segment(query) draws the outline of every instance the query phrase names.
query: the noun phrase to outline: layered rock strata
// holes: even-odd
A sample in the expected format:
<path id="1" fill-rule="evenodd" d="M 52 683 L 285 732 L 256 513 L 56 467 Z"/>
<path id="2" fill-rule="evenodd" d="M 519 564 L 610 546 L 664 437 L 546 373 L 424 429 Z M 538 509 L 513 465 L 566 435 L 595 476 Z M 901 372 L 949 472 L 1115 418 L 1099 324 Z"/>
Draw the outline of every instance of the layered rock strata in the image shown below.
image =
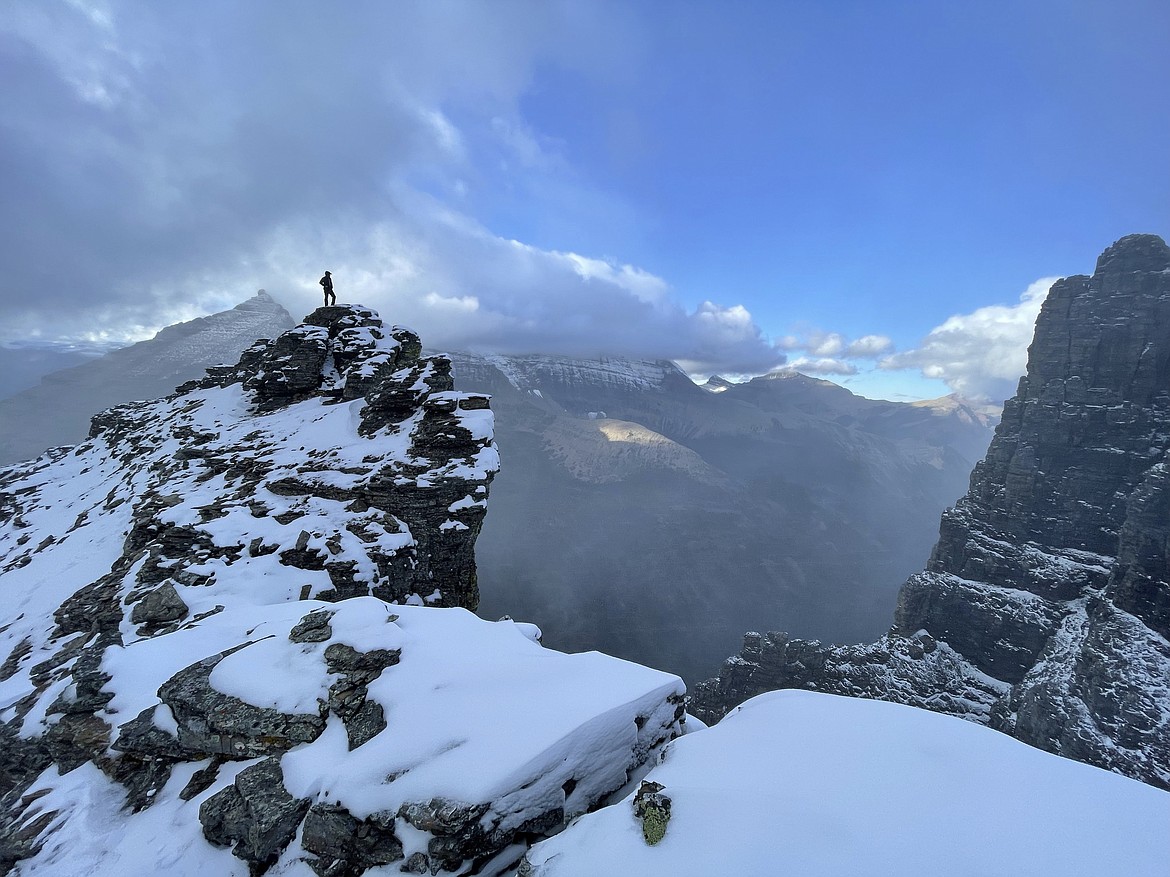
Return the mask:
<path id="1" fill-rule="evenodd" d="M 702 684 L 692 707 L 704 720 L 715 720 L 735 704 L 763 690 L 794 687 L 897 701 L 972 718 L 1039 747 L 1169 788 L 1170 784 L 1170 459 L 1170 247 L 1154 235 L 1130 235 L 1104 251 L 1092 276 L 1071 276 L 1054 284 L 1038 318 L 1026 375 L 1005 408 L 987 456 L 973 471 L 969 493 L 943 515 L 939 537 L 926 570 L 911 577 L 900 591 L 892 632 L 874 645 L 825 647 L 775 634 L 749 634 L 742 654 L 727 661 L 718 678 Z"/>

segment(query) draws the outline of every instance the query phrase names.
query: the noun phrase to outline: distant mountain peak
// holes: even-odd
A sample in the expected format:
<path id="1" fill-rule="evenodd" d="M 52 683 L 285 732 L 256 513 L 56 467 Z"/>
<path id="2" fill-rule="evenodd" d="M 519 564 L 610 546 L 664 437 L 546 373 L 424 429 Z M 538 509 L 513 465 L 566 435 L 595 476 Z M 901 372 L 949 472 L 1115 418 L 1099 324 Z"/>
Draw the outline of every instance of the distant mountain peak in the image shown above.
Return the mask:
<path id="1" fill-rule="evenodd" d="M 234 360 L 258 338 L 273 338 L 295 325 L 290 313 L 263 289 L 253 296 L 228 310 L 165 327 L 150 339 L 115 350 L 78 366 L 48 373 L 41 378 L 41 383 L 0 402 L 0 466 L 38 455 L 49 447 L 75 443 L 86 437 L 90 418 L 105 408 L 128 401 L 159 398 L 172 392 L 179 384 L 200 377 L 208 366 Z"/>
<path id="2" fill-rule="evenodd" d="M 236 305 L 232 310 L 241 311 L 260 311 L 281 313 L 291 317 L 283 306 L 264 289 L 259 289 L 255 295 Z"/>

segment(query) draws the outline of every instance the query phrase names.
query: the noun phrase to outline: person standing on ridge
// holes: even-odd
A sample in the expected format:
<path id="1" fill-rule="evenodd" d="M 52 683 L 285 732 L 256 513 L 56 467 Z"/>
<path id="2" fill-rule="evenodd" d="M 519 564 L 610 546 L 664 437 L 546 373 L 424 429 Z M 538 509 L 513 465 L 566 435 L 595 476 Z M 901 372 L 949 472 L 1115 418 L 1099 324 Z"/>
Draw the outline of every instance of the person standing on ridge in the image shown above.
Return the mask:
<path id="1" fill-rule="evenodd" d="M 330 271 L 325 271 L 324 276 L 320 279 L 319 284 L 323 287 L 324 295 L 324 302 L 325 306 L 336 305 L 336 299 L 333 288 L 333 284 Z"/>

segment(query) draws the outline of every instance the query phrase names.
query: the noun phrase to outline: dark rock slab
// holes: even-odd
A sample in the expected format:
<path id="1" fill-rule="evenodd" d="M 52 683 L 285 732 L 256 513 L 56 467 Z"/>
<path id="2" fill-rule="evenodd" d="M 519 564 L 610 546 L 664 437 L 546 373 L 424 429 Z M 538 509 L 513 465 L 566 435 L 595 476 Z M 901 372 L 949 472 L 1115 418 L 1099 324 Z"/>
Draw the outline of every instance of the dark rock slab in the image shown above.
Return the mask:
<path id="1" fill-rule="evenodd" d="M 178 746 L 192 757 L 221 756 L 234 759 L 245 759 L 281 753 L 298 744 L 314 741 L 325 728 L 325 709 L 316 714 L 285 714 L 273 709 L 255 706 L 213 689 L 209 680 L 210 674 L 222 659 L 246 646 L 241 646 L 199 661 L 176 674 L 159 688 L 159 697 L 171 710 L 178 725 Z"/>
<path id="2" fill-rule="evenodd" d="M 292 840 L 309 807 L 309 802 L 292 797 L 285 788 L 278 758 L 268 758 L 241 771 L 232 784 L 209 798 L 200 806 L 199 816 L 204 835 L 211 843 L 221 846 L 233 846 L 233 854 L 249 863 L 254 874 L 263 873 Z"/>
<path id="3" fill-rule="evenodd" d="M 369 868 L 392 863 L 404 859 L 402 844 L 394 833 L 395 814 L 376 813 L 360 821 L 340 805 L 314 804 L 305 817 L 302 835 L 302 846 L 317 857 L 311 864 L 315 871 L 323 877 L 356 877 Z"/>

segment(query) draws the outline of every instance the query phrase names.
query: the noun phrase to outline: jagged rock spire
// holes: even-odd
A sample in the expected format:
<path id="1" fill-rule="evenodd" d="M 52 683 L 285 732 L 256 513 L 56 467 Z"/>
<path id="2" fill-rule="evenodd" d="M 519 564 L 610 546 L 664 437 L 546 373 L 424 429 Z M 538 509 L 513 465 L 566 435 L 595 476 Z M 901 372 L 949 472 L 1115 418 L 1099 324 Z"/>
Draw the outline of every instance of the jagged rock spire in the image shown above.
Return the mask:
<path id="1" fill-rule="evenodd" d="M 986 458 L 974 469 L 968 494 L 943 515 L 938 541 L 925 571 L 910 578 L 899 594 L 894 631 L 876 644 L 830 648 L 788 639 L 784 634 L 749 634 L 743 654 L 725 666 L 720 677 L 700 686 L 695 713 L 713 720 L 737 701 L 769 688 L 799 687 L 899 701 L 959 715 L 999 728 L 1035 745 L 1170 788 L 1170 437 L 1170 247 L 1156 235 L 1129 235 L 1104 251 L 1092 276 L 1071 276 L 1054 283 L 1038 319 L 1026 375 L 1007 404 Z"/>

